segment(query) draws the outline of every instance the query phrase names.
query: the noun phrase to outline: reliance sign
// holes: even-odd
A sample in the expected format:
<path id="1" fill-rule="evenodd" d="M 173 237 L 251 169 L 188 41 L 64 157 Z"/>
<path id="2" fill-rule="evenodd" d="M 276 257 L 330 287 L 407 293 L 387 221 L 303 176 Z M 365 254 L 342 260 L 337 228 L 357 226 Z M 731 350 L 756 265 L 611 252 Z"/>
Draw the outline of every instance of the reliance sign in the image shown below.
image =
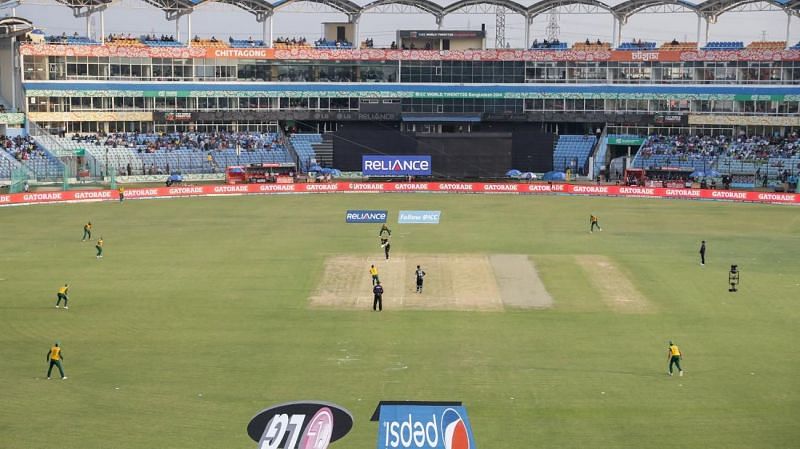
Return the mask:
<path id="1" fill-rule="evenodd" d="M 431 156 L 427 155 L 421 156 L 416 155 L 408 156 L 392 156 L 370 155 L 362 155 L 362 171 L 364 176 L 428 176 L 432 174 L 431 167 Z"/>

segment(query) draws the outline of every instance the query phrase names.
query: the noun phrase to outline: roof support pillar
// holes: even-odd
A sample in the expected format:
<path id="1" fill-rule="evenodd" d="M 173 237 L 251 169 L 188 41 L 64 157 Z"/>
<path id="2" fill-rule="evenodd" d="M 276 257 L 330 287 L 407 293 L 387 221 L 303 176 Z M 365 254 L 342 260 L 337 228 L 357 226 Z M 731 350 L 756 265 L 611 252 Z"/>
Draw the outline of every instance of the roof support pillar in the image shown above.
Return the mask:
<path id="1" fill-rule="evenodd" d="M 86 36 L 90 38 L 91 38 L 91 16 L 90 14 L 86 16 Z"/>
<path id="2" fill-rule="evenodd" d="M 175 41 L 178 42 L 180 41 L 180 16 L 177 16 L 175 20 Z"/>
<path id="3" fill-rule="evenodd" d="M 354 42 L 352 42 L 354 48 L 360 48 L 359 24 L 360 18 L 360 13 L 353 13 L 348 15 L 348 20 L 353 26 L 353 38 Z"/>
<path id="4" fill-rule="evenodd" d="M 616 16 L 612 14 L 612 25 L 611 40 L 611 44 L 612 48 L 616 48 L 618 46 L 616 40 L 617 16 L 616 18 Z"/>
<path id="5" fill-rule="evenodd" d="M 256 14 L 256 21 L 262 24 L 262 40 L 267 48 L 273 48 L 273 20 L 274 10 L 264 10 L 260 11 Z"/>
<path id="6" fill-rule="evenodd" d="M 696 41 L 699 47 L 700 45 L 701 47 L 701 21 L 702 17 L 698 12 L 697 17 L 696 37 Z"/>
<path id="7" fill-rule="evenodd" d="M 705 39 L 704 41 L 706 46 L 708 44 L 709 40 L 710 24 L 712 20 L 708 17 L 706 17 L 705 37 Z"/>
<path id="8" fill-rule="evenodd" d="M 100 40 L 101 44 L 105 44 L 105 29 L 104 16 L 104 12 L 102 9 L 100 12 Z"/>
<path id="9" fill-rule="evenodd" d="M 621 20 L 618 20 L 617 41 L 617 46 L 621 45 L 622 41 L 622 34 L 623 20 L 619 19 Z"/>
<path id="10" fill-rule="evenodd" d="M 93 13 L 102 11 L 107 8 L 107 4 L 100 4 L 102 5 L 88 6 L 81 6 L 71 7 L 73 14 L 75 18 L 87 17 L 93 14 Z"/>
<path id="11" fill-rule="evenodd" d="M 787 10 L 787 17 L 786 32 L 785 39 L 787 47 L 792 45 L 790 42 L 790 33 L 792 17 L 792 13 L 791 10 Z"/>
<path id="12" fill-rule="evenodd" d="M 531 44 L 530 41 L 530 28 L 532 20 L 532 18 L 530 14 L 526 14 L 525 17 L 524 41 L 523 49 L 529 49 Z"/>

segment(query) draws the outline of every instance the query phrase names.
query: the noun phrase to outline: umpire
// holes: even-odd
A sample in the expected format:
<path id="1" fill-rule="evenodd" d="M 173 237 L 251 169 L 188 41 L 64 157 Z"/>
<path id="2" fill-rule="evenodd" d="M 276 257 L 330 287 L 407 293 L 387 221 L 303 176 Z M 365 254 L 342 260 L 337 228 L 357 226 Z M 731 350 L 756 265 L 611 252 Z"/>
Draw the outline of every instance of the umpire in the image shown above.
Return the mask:
<path id="1" fill-rule="evenodd" d="M 382 297 L 384 290 L 379 280 L 373 288 L 374 299 L 373 304 L 373 311 L 382 311 Z"/>
<path id="2" fill-rule="evenodd" d="M 426 274 L 421 268 L 419 264 L 418 266 L 417 264 L 415 273 L 416 283 L 416 293 L 422 294 L 422 291 L 424 278 Z"/>
<path id="3" fill-rule="evenodd" d="M 388 260 L 389 258 L 389 254 L 391 247 L 391 245 L 389 241 L 387 240 L 385 244 L 383 244 L 383 246 L 385 254 L 385 259 Z"/>
<path id="4" fill-rule="evenodd" d="M 700 266 L 705 266 L 706 243 L 705 239 L 704 241 L 703 239 L 699 252 L 701 260 Z"/>

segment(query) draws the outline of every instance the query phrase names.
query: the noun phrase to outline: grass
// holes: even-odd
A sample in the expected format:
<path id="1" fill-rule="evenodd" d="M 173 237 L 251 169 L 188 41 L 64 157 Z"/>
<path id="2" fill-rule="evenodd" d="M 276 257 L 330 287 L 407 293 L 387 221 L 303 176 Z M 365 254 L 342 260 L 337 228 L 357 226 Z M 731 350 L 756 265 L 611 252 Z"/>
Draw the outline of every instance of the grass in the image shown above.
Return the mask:
<path id="1" fill-rule="evenodd" d="M 797 208 L 728 203 L 538 196 L 420 195 L 363 195 L 211 198 L 0 208 L 5 239 L 0 240 L 0 380 L 0 448 L 60 448 L 220 448 L 255 447 L 244 430 L 251 417 L 263 408 L 283 401 L 313 399 L 336 402 L 354 413 L 355 429 L 334 448 L 374 448 L 378 424 L 367 421 L 378 400 L 461 400 L 467 406 L 479 448 L 661 448 L 789 448 L 800 442 L 800 388 L 797 350 L 800 218 Z M 394 253 L 514 253 L 531 255 L 556 305 L 550 310 L 494 313 L 391 311 L 391 288 L 387 289 L 384 313 L 308 309 L 306 301 L 321 275 L 323 258 L 333 254 L 379 252 L 376 225 L 345 225 L 345 209 L 387 208 L 394 223 L 399 209 L 442 209 L 440 226 L 392 225 Z M 618 314 L 599 299 L 574 255 L 605 254 L 627 275 L 653 306 L 647 314 Z M 44 380 L 46 352 L 56 338 L 62 342 L 68 381 Z M 686 377 L 666 377 L 666 342 L 672 338 L 684 350 Z M 89 219 L 106 242 L 106 258 L 95 261 L 93 244 L 80 242 L 82 224 Z M 69 312 L 54 309 L 55 292 L 64 281 L 71 283 Z M 727 293 L 727 270 L 733 262 L 742 268 L 741 292 Z M 588 234 L 588 215 L 598 213 L 604 232 Z M 708 240 L 708 266 L 698 267 L 699 240 Z"/>

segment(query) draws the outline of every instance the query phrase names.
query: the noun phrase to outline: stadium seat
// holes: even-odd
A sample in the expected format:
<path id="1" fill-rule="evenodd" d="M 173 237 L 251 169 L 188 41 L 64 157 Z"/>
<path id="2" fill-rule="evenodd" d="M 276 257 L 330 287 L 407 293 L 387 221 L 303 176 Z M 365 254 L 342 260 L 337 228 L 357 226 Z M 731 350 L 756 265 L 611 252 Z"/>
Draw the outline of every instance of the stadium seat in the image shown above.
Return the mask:
<path id="1" fill-rule="evenodd" d="M 311 144 L 322 142 L 322 134 L 293 134 L 290 138 L 293 147 L 297 153 L 300 160 L 300 169 L 304 172 L 308 170 L 311 159 L 317 157 Z"/>
<path id="2" fill-rule="evenodd" d="M 583 170 L 588 158 L 597 139 L 595 136 L 585 135 L 561 135 L 558 139 L 553 156 L 553 170 L 565 172 L 569 168 L 574 171 L 579 172 Z"/>
<path id="3" fill-rule="evenodd" d="M 744 48 L 743 42 L 739 41 L 712 41 L 707 43 L 703 50 L 739 50 Z"/>

